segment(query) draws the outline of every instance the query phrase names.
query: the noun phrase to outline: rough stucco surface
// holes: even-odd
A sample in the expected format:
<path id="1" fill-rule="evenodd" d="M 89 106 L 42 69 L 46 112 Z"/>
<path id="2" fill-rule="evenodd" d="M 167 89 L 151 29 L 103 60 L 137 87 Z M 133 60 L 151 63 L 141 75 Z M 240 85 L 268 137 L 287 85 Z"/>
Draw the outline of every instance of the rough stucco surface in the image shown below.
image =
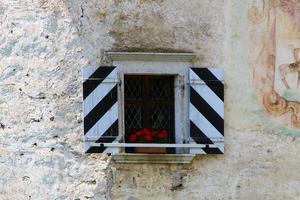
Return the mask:
<path id="1" fill-rule="evenodd" d="M 95 0 L 83 1 L 35 0 L 31 1 L 11 0 L 1 0 L 0 5 L 0 124 L 0 199 L 8 200 L 13 199 L 75 199 L 128 199 L 132 200 L 183 199 L 213 200 L 220 199 L 262 199 L 267 200 L 300 199 L 300 163 L 299 134 L 287 134 L 289 130 L 275 125 L 264 113 L 252 89 L 251 74 L 247 61 L 247 1 L 234 0 L 230 1 L 220 0 L 125 0 Z M 225 67 L 226 82 L 225 113 L 226 151 L 225 155 L 198 156 L 191 165 L 123 165 L 110 163 L 110 157 L 103 155 L 83 155 L 83 143 L 81 67 L 88 64 L 93 65 L 109 63 L 105 55 L 106 50 L 123 50 L 192 51 L 197 54 L 196 65 L 203 66 L 211 65 Z"/>

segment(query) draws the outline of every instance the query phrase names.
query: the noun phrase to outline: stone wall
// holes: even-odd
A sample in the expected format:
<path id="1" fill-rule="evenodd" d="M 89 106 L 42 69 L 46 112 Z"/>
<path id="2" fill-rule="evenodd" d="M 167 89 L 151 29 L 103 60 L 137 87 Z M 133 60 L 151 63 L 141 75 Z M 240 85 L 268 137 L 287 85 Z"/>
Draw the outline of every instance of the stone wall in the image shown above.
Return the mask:
<path id="1" fill-rule="evenodd" d="M 234 0 L 72 0 L 0 0 L 0 125 L 0 199 L 8 200 L 15 199 L 28 199 L 85 200 L 119 199 L 142 200 L 195 199 L 204 200 L 253 199 L 276 200 L 300 198 L 299 160 L 300 148 L 299 129 L 289 128 L 275 121 L 266 114 L 259 98 L 255 93 L 253 87 L 252 70 L 248 56 L 248 1 Z M 174 52 L 181 51 L 194 51 L 198 56 L 195 65 L 225 67 L 226 86 L 225 95 L 225 154 L 198 156 L 191 165 L 124 165 L 111 163 L 108 155 L 84 155 L 83 150 L 82 94 L 82 81 L 81 68 L 85 65 L 110 64 L 105 54 L 109 50 Z M 259 16 L 259 12 L 254 12 L 254 16 Z"/>

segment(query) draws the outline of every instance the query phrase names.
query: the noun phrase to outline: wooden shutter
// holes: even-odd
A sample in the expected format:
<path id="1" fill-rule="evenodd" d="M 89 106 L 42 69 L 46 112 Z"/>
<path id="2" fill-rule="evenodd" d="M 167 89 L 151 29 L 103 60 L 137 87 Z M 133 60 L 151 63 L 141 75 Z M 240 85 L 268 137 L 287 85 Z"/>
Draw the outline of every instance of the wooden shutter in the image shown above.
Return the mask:
<path id="1" fill-rule="evenodd" d="M 189 120 L 190 122 L 190 142 L 199 144 L 207 146 L 199 148 L 191 148 L 189 153 L 202 154 L 220 154 L 224 153 L 224 83 L 223 85 L 224 80 L 223 69 L 219 68 L 190 68 L 189 72 L 190 86 Z"/>
<path id="2" fill-rule="evenodd" d="M 98 67 L 83 67 L 83 100 L 84 124 L 85 146 L 85 153 L 114 153 L 118 151 L 118 148 L 114 148 L 101 146 L 96 146 L 92 143 L 110 143 L 117 142 L 118 132 L 118 82 L 117 71 L 116 67 L 106 66 L 102 66 Z"/>

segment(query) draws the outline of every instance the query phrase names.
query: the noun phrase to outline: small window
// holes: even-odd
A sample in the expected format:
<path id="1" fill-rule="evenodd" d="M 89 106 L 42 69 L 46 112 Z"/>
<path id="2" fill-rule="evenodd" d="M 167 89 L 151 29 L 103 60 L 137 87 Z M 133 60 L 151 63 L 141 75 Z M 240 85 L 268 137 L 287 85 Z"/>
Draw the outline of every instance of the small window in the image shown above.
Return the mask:
<path id="1" fill-rule="evenodd" d="M 125 139 L 126 143 L 175 143 L 174 102 L 174 76 L 156 75 L 124 75 L 124 95 L 125 117 Z M 126 152 L 132 153 L 136 152 L 136 148 L 126 148 Z M 176 149 L 172 148 L 167 148 L 166 153 L 174 153 Z M 145 132 L 149 133 L 147 138 L 145 138 Z M 166 133 L 162 134 L 159 133 Z"/>
<path id="2" fill-rule="evenodd" d="M 83 104 L 85 153 L 104 153 L 113 154 L 115 159 L 121 162 L 130 162 L 135 163 L 140 162 L 161 161 L 186 163 L 191 161 L 194 154 L 224 154 L 224 77 L 222 68 L 210 68 L 190 67 L 193 54 L 179 54 L 165 53 L 161 54 L 151 53 L 137 53 L 109 52 L 115 66 L 85 67 L 83 71 Z M 171 154 L 173 155 L 145 155 L 149 154 Z M 151 133 L 151 137 L 144 138 L 148 134 Z M 140 152 L 141 148 L 146 152 Z M 162 133 L 158 138 L 158 133 Z M 142 135 L 144 137 L 135 137 Z"/>

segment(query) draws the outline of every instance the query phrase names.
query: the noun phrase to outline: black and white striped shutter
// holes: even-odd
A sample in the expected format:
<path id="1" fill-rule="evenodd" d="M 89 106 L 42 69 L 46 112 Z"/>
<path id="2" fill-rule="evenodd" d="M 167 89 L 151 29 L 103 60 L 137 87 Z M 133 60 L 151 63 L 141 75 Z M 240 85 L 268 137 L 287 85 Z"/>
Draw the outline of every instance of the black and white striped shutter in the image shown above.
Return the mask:
<path id="1" fill-rule="evenodd" d="M 115 148 L 93 145 L 95 143 L 110 143 L 117 142 L 118 132 L 118 82 L 117 71 L 116 67 L 106 66 L 102 66 L 98 67 L 83 67 L 83 98 L 84 104 L 83 108 L 84 112 L 84 124 L 85 146 L 85 153 L 115 153 L 119 151 L 119 149 Z"/>
<path id="2" fill-rule="evenodd" d="M 191 143 L 201 144 L 202 148 L 190 148 L 190 153 L 199 154 L 224 154 L 224 83 L 224 76 L 223 69 L 219 68 L 189 68 L 190 90 L 190 102 L 189 107 L 190 129 L 190 137 Z"/>

